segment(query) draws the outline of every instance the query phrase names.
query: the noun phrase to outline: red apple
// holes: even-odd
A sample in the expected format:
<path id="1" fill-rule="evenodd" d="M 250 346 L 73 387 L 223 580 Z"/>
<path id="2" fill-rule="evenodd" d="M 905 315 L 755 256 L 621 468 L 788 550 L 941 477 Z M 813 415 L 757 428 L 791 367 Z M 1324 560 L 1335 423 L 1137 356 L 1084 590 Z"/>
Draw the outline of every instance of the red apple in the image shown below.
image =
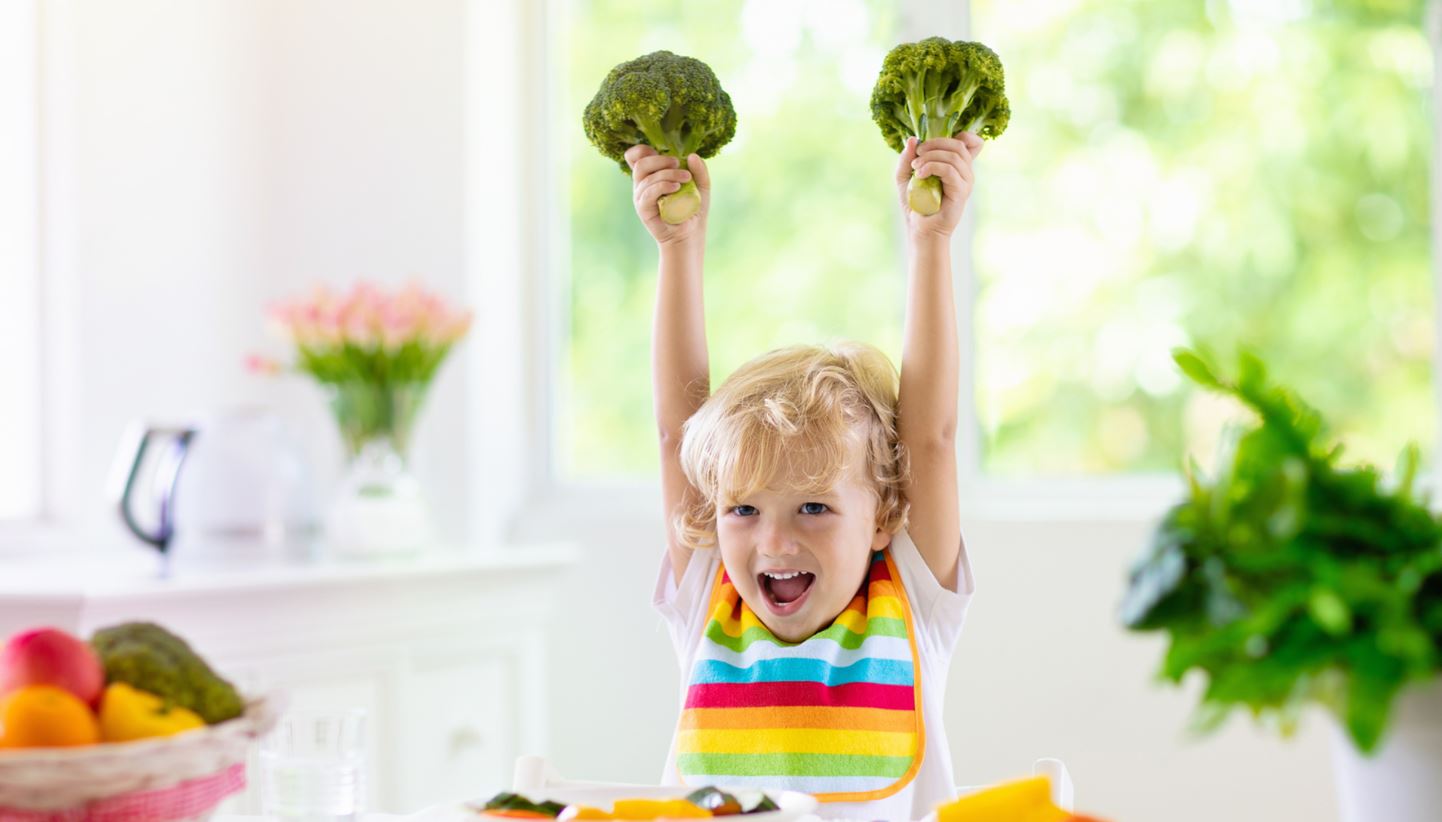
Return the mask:
<path id="1" fill-rule="evenodd" d="M 21 687 L 32 685 L 51 685 L 68 691 L 91 706 L 97 705 L 104 688 L 104 670 L 99 658 L 88 643 L 64 631 L 53 628 L 38 628 L 19 633 L 11 637 L 0 652 L 0 698 Z"/>

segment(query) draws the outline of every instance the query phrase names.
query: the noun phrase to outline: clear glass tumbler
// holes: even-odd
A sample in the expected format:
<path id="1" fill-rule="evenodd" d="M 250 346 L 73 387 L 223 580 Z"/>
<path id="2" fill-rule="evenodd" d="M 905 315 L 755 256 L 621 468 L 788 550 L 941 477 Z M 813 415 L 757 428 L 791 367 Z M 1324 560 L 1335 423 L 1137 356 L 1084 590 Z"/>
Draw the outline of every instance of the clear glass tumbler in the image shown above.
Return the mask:
<path id="1" fill-rule="evenodd" d="M 293 710 L 281 719 L 274 730 L 261 741 L 259 755 L 262 812 L 269 817 L 292 822 L 330 822 L 359 819 L 364 809 L 366 790 L 365 758 L 366 754 L 365 734 L 366 714 L 360 709 L 322 711 Z"/>

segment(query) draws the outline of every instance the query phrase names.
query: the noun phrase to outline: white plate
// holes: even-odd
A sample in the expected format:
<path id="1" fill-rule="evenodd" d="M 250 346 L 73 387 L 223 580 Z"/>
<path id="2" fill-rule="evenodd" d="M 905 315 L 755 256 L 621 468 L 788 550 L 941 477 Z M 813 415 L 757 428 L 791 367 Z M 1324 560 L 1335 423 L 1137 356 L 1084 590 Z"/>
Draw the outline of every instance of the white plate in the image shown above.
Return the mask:
<path id="1" fill-rule="evenodd" d="M 646 799 L 670 799 L 683 798 L 693 790 L 682 786 L 597 786 L 582 788 L 558 788 L 534 795 L 526 794 L 527 798 L 535 802 L 553 801 L 565 804 L 580 804 L 609 808 L 615 800 L 627 798 Z M 780 806 L 777 811 L 742 815 L 733 817 L 738 822 L 791 822 L 802 819 L 813 813 L 818 805 L 817 799 L 808 794 L 790 791 L 767 791 L 768 795 Z M 506 820 L 513 822 L 513 818 L 489 816 L 468 808 L 467 804 L 484 805 L 490 796 L 467 803 L 433 808 L 410 817 L 411 822 L 482 822 L 486 820 Z M 721 786 L 721 790 L 737 794 L 755 793 L 754 789 L 731 789 Z"/>

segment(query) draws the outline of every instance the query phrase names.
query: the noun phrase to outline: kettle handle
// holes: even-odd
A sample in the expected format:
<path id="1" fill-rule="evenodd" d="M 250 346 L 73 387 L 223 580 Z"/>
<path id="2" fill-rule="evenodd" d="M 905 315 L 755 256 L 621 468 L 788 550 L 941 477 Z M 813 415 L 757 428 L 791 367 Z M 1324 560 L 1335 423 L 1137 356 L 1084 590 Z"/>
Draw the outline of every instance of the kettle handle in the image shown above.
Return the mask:
<path id="1" fill-rule="evenodd" d="M 151 545 L 164 555 L 167 550 L 174 531 L 173 507 L 175 490 L 180 470 L 196 430 L 188 428 L 147 428 L 141 436 L 128 470 L 119 502 L 120 512 L 126 526 L 135 536 Z M 155 532 L 146 531 L 136 519 L 131 506 L 132 495 L 135 490 L 140 467 L 151 444 L 161 437 L 171 438 L 171 446 L 161 457 L 155 473 L 154 486 L 159 493 L 159 508 Z"/>

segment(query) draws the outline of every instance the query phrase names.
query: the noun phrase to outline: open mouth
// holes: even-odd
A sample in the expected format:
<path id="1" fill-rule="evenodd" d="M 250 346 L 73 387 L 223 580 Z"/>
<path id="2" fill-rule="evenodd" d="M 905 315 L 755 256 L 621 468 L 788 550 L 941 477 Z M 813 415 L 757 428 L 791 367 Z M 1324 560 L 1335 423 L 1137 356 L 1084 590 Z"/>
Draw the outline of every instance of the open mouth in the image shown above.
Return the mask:
<path id="1" fill-rule="evenodd" d="M 796 612 L 802 607 L 816 579 L 814 574 L 802 571 L 769 571 L 758 574 L 758 584 L 771 611 L 779 616 L 785 616 Z"/>

